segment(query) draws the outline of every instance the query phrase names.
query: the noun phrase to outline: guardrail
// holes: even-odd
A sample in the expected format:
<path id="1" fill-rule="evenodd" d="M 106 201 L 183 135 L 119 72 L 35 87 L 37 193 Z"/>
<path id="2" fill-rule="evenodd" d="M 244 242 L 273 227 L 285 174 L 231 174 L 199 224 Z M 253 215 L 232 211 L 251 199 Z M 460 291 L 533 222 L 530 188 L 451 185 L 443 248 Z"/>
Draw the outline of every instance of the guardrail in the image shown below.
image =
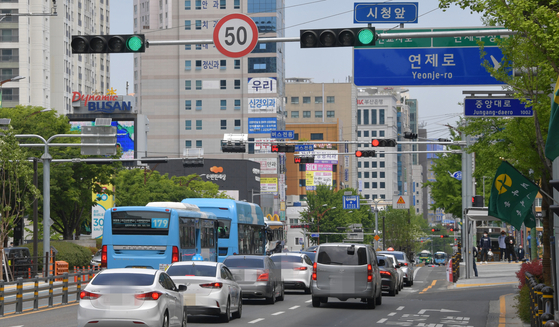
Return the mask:
<path id="1" fill-rule="evenodd" d="M 39 300 L 48 299 L 48 307 L 53 307 L 54 303 L 54 297 L 61 296 L 62 300 L 60 304 L 64 305 L 68 303 L 71 294 L 75 294 L 76 301 L 79 301 L 80 293 L 83 285 L 87 285 L 90 280 L 99 270 L 94 267 L 89 267 L 89 269 L 85 269 L 72 273 L 63 273 L 62 275 L 43 277 L 37 277 L 29 279 L 18 278 L 15 282 L 0 281 L 0 317 L 4 317 L 6 306 L 15 304 L 15 314 L 23 313 L 23 302 L 33 302 L 33 310 L 39 310 Z M 12 301 L 5 301 L 5 297 L 16 295 L 16 299 Z M 39 292 L 48 290 L 48 295 L 39 296 Z M 77 286 L 75 291 L 68 291 L 70 286 Z M 34 296 L 24 299 L 24 294 L 32 294 Z M 15 290 L 10 290 L 6 291 L 6 287 L 10 288 L 15 284 Z M 24 288 L 24 284 L 32 284 L 32 287 Z M 62 280 L 56 286 L 54 282 L 58 279 Z M 40 282 L 48 283 L 48 285 L 40 286 Z M 75 282 L 68 282 L 73 279 Z"/>
<path id="2" fill-rule="evenodd" d="M 542 283 L 538 283 L 535 277 L 528 272 L 525 272 L 526 284 L 529 288 L 530 294 L 531 327 L 554 326 L 559 326 L 559 325 L 554 319 L 554 307 L 553 303 L 554 299 L 553 292 L 554 294 L 554 289 Z"/>

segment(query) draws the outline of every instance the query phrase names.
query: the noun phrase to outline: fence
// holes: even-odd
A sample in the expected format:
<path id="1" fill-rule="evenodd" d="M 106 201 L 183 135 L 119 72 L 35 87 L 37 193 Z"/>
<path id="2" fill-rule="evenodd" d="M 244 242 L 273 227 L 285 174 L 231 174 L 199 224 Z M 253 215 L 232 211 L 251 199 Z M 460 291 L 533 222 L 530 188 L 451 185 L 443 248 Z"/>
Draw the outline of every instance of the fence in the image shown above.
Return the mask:
<path id="1" fill-rule="evenodd" d="M 87 284 L 95 274 L 99 271 L 98 267 L 78 268 L 75 267 L 74 273 L 65 272 L 60 275 L 54 275 L 46 277 L 37 277 L 29 279 L 18 278 L 17 281 L 11 282 L 0 281 L 0 317 L 5 316 L 5 308 L 9 305 L 15 305 L 15 314 L 23 313 L 23 302 L 33 302 L 33 306 L 32 310 L 39 310 L 39 300 L 48 299 L 47 307 L 53 307 L 54 303 L 54 298 L 61 296 L 61 305 L 68 304 L 71 295 L 75 294 L 75 301 L 79 301 L 79 298 L 82 286 Z M 5 298 L 15 295 L 15 300 L 6 302 Z M 48 291 L 48 295 L 39 296 L 41 291 Z M 15 290 L 6 291 L 6 287 L 10 288 L 15 285 Z M 25 294 L 33 294 L 33 297 L 24 298 Z M 40 286 L 40 282 L 48 283 L 48 285 Z M 68 288 L 76 286 L 75 290 L 71 291 Z M 24 288 L 25 284 L 33 287 Z M 60 281 L 55 284 L 56 280 Z M 74 282 L 70 282 L 73 278 Z"/>
<path id="2" fill-rule="evenodd" d="M 553 288 L 537 282 L 536 278 L 528 272 L 525 272 L 526 284 L 528 286 L 530 294 L 530 311 L 531 321 L 530 323 L 531 327 L 556 326 L 559 326 L 559 325 L 554 319 L 553 310 L 554 292 Z"/>

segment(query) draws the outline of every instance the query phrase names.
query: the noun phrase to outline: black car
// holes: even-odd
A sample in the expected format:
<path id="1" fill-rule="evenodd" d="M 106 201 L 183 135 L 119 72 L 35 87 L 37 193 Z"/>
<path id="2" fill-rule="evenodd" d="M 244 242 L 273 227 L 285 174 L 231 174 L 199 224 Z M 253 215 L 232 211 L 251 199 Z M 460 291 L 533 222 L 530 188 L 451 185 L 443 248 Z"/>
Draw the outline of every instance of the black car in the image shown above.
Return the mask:
<path id="1" fill-rule="evenodd" d="M 388 292 L 392 296 L 396 296 L 399 292 L 399 287 L 398 283 L 399 277 L 398 273 L 394 267 L 392 260 L 392 258 L 378 254 L 377 258 L 378 266 L 379 266 L 382 283 L 382 292 Z"/>
<path id="2" fill-rule="evenodd" d="M 20 277 L 23 278 L 28 278 L 29 274 L 29 269 L 32 268 L 33 262 L 30 253 L 29 249 L 25 247 L 13 247 L 9 248 L 5 248 L 4 250 L 6 257 L 8 263 L 9 275 L 10 280 L 14 280 Z M 7 279 L 5 275 L 4 273 L 4 279 Z"/>

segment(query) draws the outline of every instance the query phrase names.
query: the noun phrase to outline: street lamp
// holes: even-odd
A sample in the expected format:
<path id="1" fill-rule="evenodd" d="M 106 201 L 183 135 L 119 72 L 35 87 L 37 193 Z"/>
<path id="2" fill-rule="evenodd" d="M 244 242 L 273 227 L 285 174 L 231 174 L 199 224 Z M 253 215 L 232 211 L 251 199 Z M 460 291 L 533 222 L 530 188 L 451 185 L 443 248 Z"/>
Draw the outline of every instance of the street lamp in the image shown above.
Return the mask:
<path id="1" fill-rule="evenodd" d="M 0 82 L 0 108 L 2 108 L 2 85 L 8 82 L 15 81 L 16 81 L 26 78 L 23 76 L 17 76 L 1 81 Z"/>

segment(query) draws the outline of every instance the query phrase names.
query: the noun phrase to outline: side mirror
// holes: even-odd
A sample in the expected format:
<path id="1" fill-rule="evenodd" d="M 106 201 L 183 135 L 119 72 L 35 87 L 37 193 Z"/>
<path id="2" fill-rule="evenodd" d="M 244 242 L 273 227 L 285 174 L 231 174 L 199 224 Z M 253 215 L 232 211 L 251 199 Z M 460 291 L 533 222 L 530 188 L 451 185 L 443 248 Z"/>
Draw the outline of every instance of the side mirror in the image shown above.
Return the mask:
<path id="1" fill-rule="evenodd" d="M 179 292 L 183 292 L 187 290 L 187 286 L 182 284 L 180 285 L 178 285 L 178 290 Z"/>

